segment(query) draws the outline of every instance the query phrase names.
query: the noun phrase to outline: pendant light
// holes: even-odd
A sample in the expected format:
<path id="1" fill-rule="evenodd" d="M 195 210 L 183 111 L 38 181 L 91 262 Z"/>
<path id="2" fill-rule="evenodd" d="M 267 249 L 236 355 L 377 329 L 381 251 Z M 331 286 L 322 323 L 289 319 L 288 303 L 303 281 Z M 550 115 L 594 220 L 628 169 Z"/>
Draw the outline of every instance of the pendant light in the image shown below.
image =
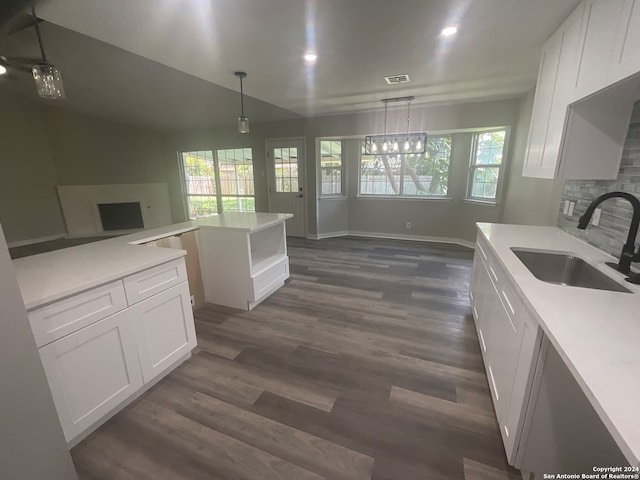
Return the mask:
<path id="1" fill-rule="evenodd" d="M 34 24 L 42 57 L 42 61 L 32 66 L 32 73 L 36 86 L 38 95 L 43 98 L 54 100 L 66 98 L 64 87 L 60 70 L 48 62 L 46 56 L 35 10 L 35 7 L 32 7 L 32 13 L 34 20 Z"/>
<path id="2" fill-rule="evenodd" d="M 249 119 L 245 116 L 244 111 L 244 104 L 243 83 L 243 79 L 247 77 L 246 72 L 239 71 L 234 73 L 240 80 L 241 105 L 241 115 L 238 119 L 237 124 L 239 133 L 244 134 L 249 133 Z"/>
<path id="3" fill-rule="evenodd" d="M 391 153 L 412 154 L 424 154 L 426 150 L 426 144 L 427 132 L 410 132 L 411 103 L 414 99 L 413 95 L 404 97 L 388 98 L 380 100 L 384 103 L 384 131 L 382 135 L 369 135 L 365 137 L 364 148 L 366 154 L 387 154 Z M 407 125 L 405 134 L 398 134 L 388 135 L 387 128 L 388 103 L 407 102 Z"/>

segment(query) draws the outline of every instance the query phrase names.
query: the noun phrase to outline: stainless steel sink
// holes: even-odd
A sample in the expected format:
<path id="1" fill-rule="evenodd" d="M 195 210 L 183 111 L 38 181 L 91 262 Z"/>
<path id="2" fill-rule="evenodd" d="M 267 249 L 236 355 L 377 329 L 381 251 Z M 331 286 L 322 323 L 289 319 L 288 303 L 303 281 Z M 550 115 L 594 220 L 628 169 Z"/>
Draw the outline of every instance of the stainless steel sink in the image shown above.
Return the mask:
<path id="1" fill-rule="evenodd" d="M 522 249 L 512 248 L 513 252 L 531 272 L 535 277 L 542 281 L 554 284 L 587 288 L 628 293 L 632 292 L 578 257 L 560 253 L 527 251 Z"/>

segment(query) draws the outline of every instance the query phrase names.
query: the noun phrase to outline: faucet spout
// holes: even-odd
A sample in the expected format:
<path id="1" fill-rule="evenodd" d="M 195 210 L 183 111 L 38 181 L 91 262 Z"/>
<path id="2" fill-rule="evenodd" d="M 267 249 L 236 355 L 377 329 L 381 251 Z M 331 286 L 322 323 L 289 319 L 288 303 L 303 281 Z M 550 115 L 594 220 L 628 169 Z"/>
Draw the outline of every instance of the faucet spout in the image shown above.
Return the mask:
<path id="1" fill-rule="evenodd" d="M 604 194 L 595 199 L 588 207 L 584 214 L 579 218 L 578 228 L 583 230 L 587 227 L 596 208 L 603 202 L 611 198 L 622 198 L 630 202 L 633 208 L 633 215 L 629 230 L 627 239 L 622 251 L 618 265 L 611 265 L 622 273 L 630 274 L 630 267 L 632 262 L 640 261 L 640 249 L 635 254 L 635 241 L 640 223 L 640 200 L 635 196 L 625 192 L 619 192 L 617 191 Z"/>

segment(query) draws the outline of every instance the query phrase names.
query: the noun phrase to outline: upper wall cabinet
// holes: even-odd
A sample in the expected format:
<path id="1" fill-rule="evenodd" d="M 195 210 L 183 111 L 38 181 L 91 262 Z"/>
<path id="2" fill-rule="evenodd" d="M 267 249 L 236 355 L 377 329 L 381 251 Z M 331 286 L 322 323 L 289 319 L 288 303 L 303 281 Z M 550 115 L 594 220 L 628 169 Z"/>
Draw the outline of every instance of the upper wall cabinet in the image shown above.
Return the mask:
<path id="1" fill-rule="evenodd" d="M 640 99 L 640 67 L 640 0 L 584 0 L 551 37 L 543 48 L 523 173 L 524 177 L 555 178 L 561 171 L 565 179 L 616 179 L 633 101 Z"/>
<path id="2" fill-rule="evenodd" d="M 622 7 L 613 48 L 613 54 L 610 65 L 609 72 L 608 83 L 614 83 L 640 71 L 640 0 L 624 0 Z"/>
<path id="3" fill-rule="evenodd" d="M 544 45 L 541 60 L 530 128 L 526 156 L 522 175 L 543 178 L 554 178 L 559 164 L 559 157 L 563 131 L 566 120 L 567 107 L 570 102 L 572 87 L 571 79 L 576 69 L 577 52 L 584 6 L 582 3 L 567 19 L 560 28 Z"/>
<path id="4" fill-rule="evenodd" d="M 575 73 L 575 85 L 570 100 L 573 101 L 578 100 L 600 89 L 607 84 L 609 65 L 612 55 L 624 0 L 587 0 L 584 6 L 577 66 Z"/>

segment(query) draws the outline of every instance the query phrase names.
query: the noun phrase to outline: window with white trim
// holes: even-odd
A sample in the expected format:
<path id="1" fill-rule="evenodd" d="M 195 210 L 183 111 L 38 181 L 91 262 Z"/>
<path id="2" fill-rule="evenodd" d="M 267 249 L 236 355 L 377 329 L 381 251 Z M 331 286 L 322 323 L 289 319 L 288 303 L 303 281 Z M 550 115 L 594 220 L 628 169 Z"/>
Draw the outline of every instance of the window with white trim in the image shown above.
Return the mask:
<path id="1" fill-rule="evenodd" d="M 186 202 L 189 218 L 193 219 L 233 211 L 255 211 L 255 194 L 252 157 L 252 151 L 249 147 L 238 149 L 223 149 L 217 150 L 215 156 L 212 150 L 181 152 L 181 156 L 184 174 Z"/>
<path id="2" fill-rule="evenodd" d="M 473 137 L 467 193 L 467 199 L 496 203 L 498 195 L 505 148 L 506 129 L 503 128 L 494 130 L 475 133 Z"/>
<path id="3" fill-rule="evenodd" d="M 320 171 L 321 187 L 320 191 L 322 196 L 338 196 L 343 195 L 343 177 L 342 140 L 320 140 Z"/>
<path id="4" fill-rule="evenodd" d="M 437 197 L 446 197 L 448 192 L 449 170 L 452 148 L 452 135 L 428 136 L 425 154 L 398 154 L 370 155 L 364 153 L 364 143 L 362 151 L 360 166 L 360 186 L 359 193 L 363 196 L 392 196 L 418 198 Z"/>

